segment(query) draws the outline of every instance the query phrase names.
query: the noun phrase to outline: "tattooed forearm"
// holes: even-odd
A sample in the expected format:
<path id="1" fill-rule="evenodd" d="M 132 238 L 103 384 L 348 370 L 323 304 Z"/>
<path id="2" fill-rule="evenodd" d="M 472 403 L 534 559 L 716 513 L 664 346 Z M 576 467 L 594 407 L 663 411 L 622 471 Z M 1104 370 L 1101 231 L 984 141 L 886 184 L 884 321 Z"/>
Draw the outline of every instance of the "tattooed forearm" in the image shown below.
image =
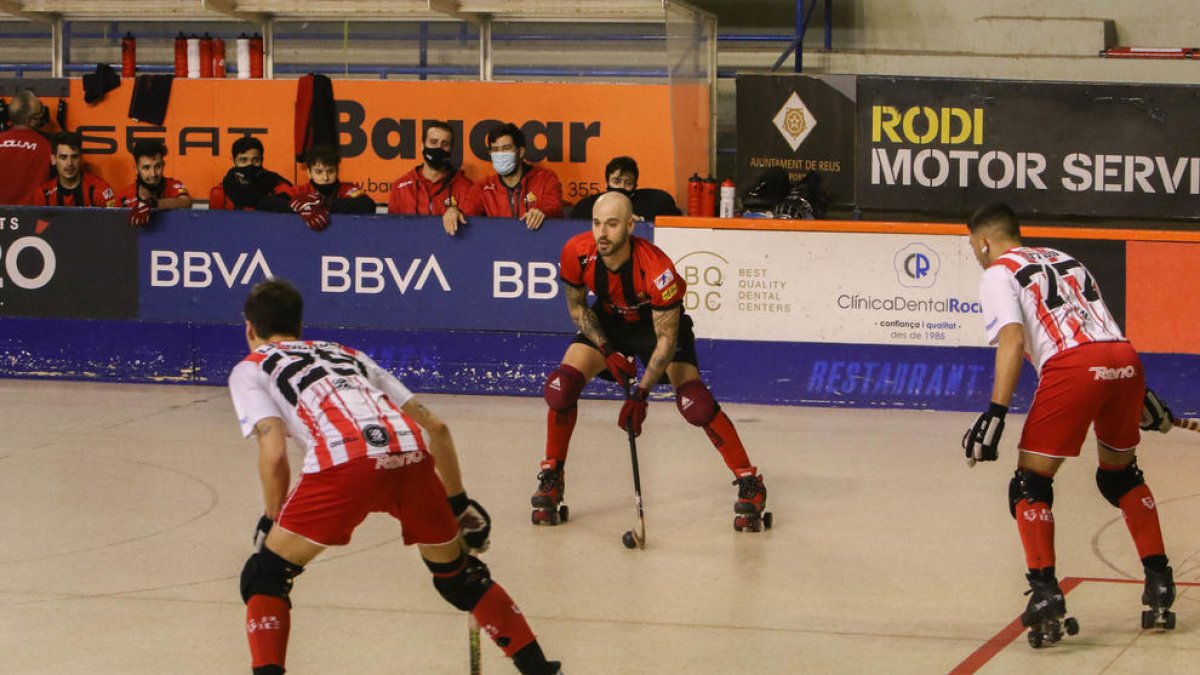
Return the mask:
<path id="1" fill-rule="evenodd" d="M 598 318 L 595 313 L 587 304 L 587 289 L 583 287 L 566 286 L 566 293 L 569 311 L 573 322 L 579 331 L 596 345 L 602 345 L 607 339 L 600 326 Z"/>
<path id="2" fill-rule="evenodd" d="M 670 310 L 661 311 L 655 310 L 652 315 L 653 324 L 657 338 L 656 346 L 648 362 L 642 379 L 643 385 L 648 388 L 658 381 L 674 358 L 679 327 L 680 315 L 680 309 L 677 307 Z"/>

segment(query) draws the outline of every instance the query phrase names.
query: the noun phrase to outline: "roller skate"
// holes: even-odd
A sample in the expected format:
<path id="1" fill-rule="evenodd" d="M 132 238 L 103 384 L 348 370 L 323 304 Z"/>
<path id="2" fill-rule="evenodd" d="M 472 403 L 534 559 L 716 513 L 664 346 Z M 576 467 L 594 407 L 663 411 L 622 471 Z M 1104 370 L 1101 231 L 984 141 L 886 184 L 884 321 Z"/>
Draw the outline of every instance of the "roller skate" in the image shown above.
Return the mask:
<path id="1" fill-rule="evenodd" d="M 1143 610 L 1141 617 L 1141 624 L 1143 629 L 1160 628 L 1166 630 L 1174 630 L 1176 621 L 1175 613 L 1170 610 L 1175 598 L 1176 592 L 1172 568 L 1168 566 L 1158 570 L 1145 568 L 1146 578 L 1142 601 L 1149 609 Z"/>
<path id="2" fill-rule="evenodd" d="M 733 525 L 735 530 L 745 532 L 760 532 L 763 528 L 770 529 L 773 521 L 773 513 L 765 511 L 765 506 L 767 494 L 761 475 L 757 475 L 754 466 L 739 472 L 739 477 L 732 483 L 738 486 L 738 498 L 734 506 L 735 515 Z"/>
<path id="3" fill-rule="evenodd" d="M 565 475 L 563 469 L 559 467 L 557 461 L 552 459 L 542 460 L 540 466 L 541 470 L 538 476 L 539 486 L 531 498 L 532 511 L 531 520 L 534 525 L 557 525 L 568 520 L 569 512 L 568 506 L 562 503 L 565 492 Z"/>
<path id="4" fill-rule="evenodd" d="M 1021 618 L 1022 625 L 1030 629 L 1026 637 L 1032 647 L 1039 648 L 1056 643 L 1062 639 L 1063 635 L 1076 635 L 1080 628 L 1077 621 L 1074 617 L 1065 617 L 1066 612 L 1064 597 L 1056 579 L 1052 576 L 1048 579 L 1036 578 L 1033 573 L 1026 576 L 1030 584 L 1030 590 L 1025 593 L 1031 596 Z"/>

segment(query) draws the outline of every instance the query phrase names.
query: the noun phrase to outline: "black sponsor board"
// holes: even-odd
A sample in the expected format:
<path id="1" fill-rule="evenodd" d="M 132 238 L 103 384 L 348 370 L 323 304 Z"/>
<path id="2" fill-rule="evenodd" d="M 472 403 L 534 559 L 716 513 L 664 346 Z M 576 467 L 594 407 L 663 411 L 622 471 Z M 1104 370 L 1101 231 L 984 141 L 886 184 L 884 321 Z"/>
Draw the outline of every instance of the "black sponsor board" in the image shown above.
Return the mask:
<path id="1" fill-rule="evenodd" d="M 740 197 L 768 167 L 778 166 L 788 170 L 793 183 L 812 171 L 818 172 L 833 204 L 848 205 L 854 202 L 855 76 L 753 75 L 738 75 L 737 81 L 737 183 Z"/>
<path id="2" fill-rule="evenodd" d="M 927 211 L 966 215 L 983 203 L 1003 200 L 1023 214 L 1150 219 L 1200 219 L 1200 137 L 1194 131 L 1200 115 L 1200 86 L 939 79 L 859 76 L 858 81 L 857 199 L 863 208 L 914 212 Z"/>
<path id="3" fill-rule="evenodd" d="M 137 232 L 127 226 L 127 210 L 14 207 L 0 207 L 0 316 L 97 319 L 130 319 L 137 317 Z"/>

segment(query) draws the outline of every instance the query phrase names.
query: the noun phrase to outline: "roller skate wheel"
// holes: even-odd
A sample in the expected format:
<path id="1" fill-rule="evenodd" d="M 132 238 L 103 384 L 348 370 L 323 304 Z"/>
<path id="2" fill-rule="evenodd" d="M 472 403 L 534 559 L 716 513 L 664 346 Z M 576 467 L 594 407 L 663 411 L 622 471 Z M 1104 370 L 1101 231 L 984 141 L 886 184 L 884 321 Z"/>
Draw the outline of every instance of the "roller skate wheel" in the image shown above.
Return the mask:
<path id="1" fill-rule="evenodd" d="M 767 529 L 771 529 L 773 524 L 773 512 L 765 512 L 762 517 L 763 526 Z"/>
<path id="2" fill-rule="evenodd" d="M 1143 610 L 1141 614 L 1141 625 L 1142 629 L 1146 630 L 1154 628 L 1155 624 L 1155 612 L 1152 610 Z"/>
<path id="3" fill-rule="evenodd" d="M 624 546 L 628 549 L 634 549 L 636 546 L 636 541 L 634 535 L 632 531 L 626 531 L 622 536 L 622 542 Z"/>
<path id="4" fill-rule="evenodd" d="M 1170 611 L 1165 611 L 1163 617 L 1163 628 L 1166 630 L 1174 630 L 1176 626 L 1176 616 L 1174 612 Z"/>
<path id="5" fill-rule="evenodd" d="M 1043 643 L 1042 635 L 1035 630 L 1031 630 L 1027 635 L 1028 642 L 1035 649 L 1042 647 Z"/>
<path id="6" fill-rule="evenodd" d="M 1067 635 L 1071 636 L 1076 635 L 1079 631 L 1079 625 L 1077 620 L 1073 617 L 1069 617 L 1064 620 L 1065 631 Z"/>
<path id="7" fill-rule="evenodd" d="M 568 521 L 569 517 L 569 509 L 567 505 L 561 504 L 558 508 L 558 513 L 559 519 L 563 522 Z"/>
<path id="8" fill-rule="evenodd" d="M 546 525 L 551 526 L 558 525 L 560 521 L 560 517 L 558 512 L 552 510 L 534 509 L 531 514 L 531 522 L 535 525 Z"/>

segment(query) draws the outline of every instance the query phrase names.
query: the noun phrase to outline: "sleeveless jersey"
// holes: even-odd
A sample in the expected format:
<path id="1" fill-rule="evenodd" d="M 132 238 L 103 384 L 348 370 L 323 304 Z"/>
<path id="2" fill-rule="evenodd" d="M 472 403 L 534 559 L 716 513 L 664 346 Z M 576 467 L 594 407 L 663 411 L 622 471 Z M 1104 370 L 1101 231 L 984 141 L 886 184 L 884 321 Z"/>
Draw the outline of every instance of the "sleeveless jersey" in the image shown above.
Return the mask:
<path id="1" fill-rule="evenodd" d="M 1125 337 L 1105 304 L 1089 271 L 1077 260 L 1059 250 L 1039 247 L 1019 247 L 1006 252 L 984 271 L 980 284 L 980 295 L 989 343 L 996 344 L 1000 328 L 1010 323 L 1021 323 L 1024 327 L 1026 350 L 1030 360 L 1039 373 L 1043 364 L 1054 355 L 1086 343 L 1125 341 Z"/>
<path id="2" fill-rule="evenodd" d="M 234 367 L 229 378 L 229 387 L 242 432 L 247 437 L 252 434 L 255 425 L 264 418 L 279 417 L 285 421 L 289 434 L 306 445 L 303 473 L 315 473 L 361 457 L 374 457 L 426 448 L 419 426 L 399 410 L 413 397 L 412 392 L 363 353 L 332 342 L 290 341 L 262 345 Z"/>

